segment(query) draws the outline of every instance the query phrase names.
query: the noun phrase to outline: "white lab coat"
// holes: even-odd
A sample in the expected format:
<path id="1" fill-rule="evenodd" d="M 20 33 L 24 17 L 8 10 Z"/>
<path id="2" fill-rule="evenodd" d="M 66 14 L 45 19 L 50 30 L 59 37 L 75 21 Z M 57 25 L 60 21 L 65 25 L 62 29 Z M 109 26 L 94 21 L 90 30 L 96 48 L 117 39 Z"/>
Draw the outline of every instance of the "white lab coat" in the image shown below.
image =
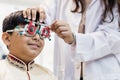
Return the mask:
<path id="1" fill-rule="evenodd" d="M 101 4 L 100 1 L 102 0 L 92 0 L 92 1 L 88 7 L 87 11 L 86 12 L 85 34 L 77 33 L 78 31 L 79 24 L 81 20 L 81 14 L 79 13 L 72 13 L 71 10 L 74 9 L 74 8 L 73 0 L 47 0 L 47 7 L 45 7 L 46 5 L 41 3 L 41 6 L 45 8 L 47 17 L 46 21 L 49 23 L 50 23 L 55 19 L 63 20 L 64 21 L 68 22 L 71 27 L 71 29 L 76 36 L 76 45 L 69 45 L 67 44 L 61 39 L 56 35 L 55 36 L 55 44 L 54 51 L 55 49 L 54 56 L 54 63 L 55 61 L 54 70 L 56 75 L 59 79 L 60 80 L 79 80 L 80 76 L 80 62 L 84 62 L 84 80 L 120 80 L 120 36 L 118 22 L 119 15 L 118 14 L 116 6 L 113 11 L 114 17 L 113 23 L 112 21 L 111 23 L 103 22 L 101 21 L 104 8 Z M 110 19 L 110 15 L 108 15 L 106 19 L 107 20 L 109 21 Z M 44 3 L 46 1 L 45 0 L 42 2 Z"/>

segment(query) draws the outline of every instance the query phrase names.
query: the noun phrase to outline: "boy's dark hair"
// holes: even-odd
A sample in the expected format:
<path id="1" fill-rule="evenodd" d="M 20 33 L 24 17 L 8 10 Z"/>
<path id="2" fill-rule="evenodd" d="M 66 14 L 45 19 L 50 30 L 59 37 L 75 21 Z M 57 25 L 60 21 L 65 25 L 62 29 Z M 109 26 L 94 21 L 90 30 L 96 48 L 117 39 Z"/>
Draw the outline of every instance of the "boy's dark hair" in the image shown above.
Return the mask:
<path id="1" fill-rule="evenodd" d="M 6 32 L 8 30 L 14 29 L 16 26 L 22 24 L 20 25 L 25 25 L 29 22 L 26 22 L 24 17 L 23 16 L 23 11 L 18 11 L 14 12 L 7 16 L 5 18 L 3 21 L 2 27 L 3 25 L 2 30 L 4 32 Z M 39 16 L 38 14 L 36 17 L 37 18 L 36 21 L 38 20 Z"/>
<path id="2" fill-rule="evenodd" d="M 3 21 L 2 27 L 3 25 L 2 31 L 5 32 L 7 31 L 5 30 L 10 30 L 15 28 L 17 25 L 22 24 L 24 25 L 28 23 L 25 21 L 24 22 L 23 11 L 16 11 L 18 12 L 14 12 L 7 16 L 5 18 Z"/>

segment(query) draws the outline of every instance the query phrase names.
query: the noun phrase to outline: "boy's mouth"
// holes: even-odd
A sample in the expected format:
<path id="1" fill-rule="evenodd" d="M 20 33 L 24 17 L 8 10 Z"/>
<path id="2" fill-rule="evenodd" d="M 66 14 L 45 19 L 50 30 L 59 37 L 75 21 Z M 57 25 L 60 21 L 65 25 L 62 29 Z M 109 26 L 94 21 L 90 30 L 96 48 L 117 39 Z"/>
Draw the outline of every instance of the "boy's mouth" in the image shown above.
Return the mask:
<path id="1" fill-rule="evenodd" d="M 36 43 L 29 43 L 31 44 L 27 44 L 34 48 L 41 48 L 39 47 L 41 46 Z"/>

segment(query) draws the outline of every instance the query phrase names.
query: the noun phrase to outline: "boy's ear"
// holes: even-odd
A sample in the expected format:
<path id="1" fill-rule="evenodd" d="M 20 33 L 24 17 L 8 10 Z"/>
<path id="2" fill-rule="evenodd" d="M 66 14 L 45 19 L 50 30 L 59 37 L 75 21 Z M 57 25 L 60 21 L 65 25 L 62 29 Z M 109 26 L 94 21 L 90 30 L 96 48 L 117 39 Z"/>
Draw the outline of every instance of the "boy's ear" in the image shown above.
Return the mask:
<path id="1" fill-rule="evenodd" d="M 6 33 L 8 32 L 3 32 L 2 37 L 3 42 L 8 46 L 9 44 L 10 46 L 10 34 Z"/>

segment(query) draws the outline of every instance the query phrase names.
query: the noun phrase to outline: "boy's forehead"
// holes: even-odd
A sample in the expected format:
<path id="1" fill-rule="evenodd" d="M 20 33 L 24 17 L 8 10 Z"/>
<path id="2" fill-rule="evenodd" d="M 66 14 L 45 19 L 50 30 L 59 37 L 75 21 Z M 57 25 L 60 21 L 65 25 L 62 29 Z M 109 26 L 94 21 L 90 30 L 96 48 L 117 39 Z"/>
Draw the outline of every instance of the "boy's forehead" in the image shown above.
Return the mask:
<path id="1" fill-rule="evenodd" d="M 24 28 L 26 26 L 22 24 L 17 25 L 22 28 Z"/>
<path id="2" fill-rule="evenodd" d="M 36 27 L 40 27 L 34 24 L 28 24 L 30 23 L 26 24 L 19 24 L 18 26 L 21 28 L 25 28 L 25 26 L 30 26 L 33 27 L 31 26 L 38 28 Z"/>

